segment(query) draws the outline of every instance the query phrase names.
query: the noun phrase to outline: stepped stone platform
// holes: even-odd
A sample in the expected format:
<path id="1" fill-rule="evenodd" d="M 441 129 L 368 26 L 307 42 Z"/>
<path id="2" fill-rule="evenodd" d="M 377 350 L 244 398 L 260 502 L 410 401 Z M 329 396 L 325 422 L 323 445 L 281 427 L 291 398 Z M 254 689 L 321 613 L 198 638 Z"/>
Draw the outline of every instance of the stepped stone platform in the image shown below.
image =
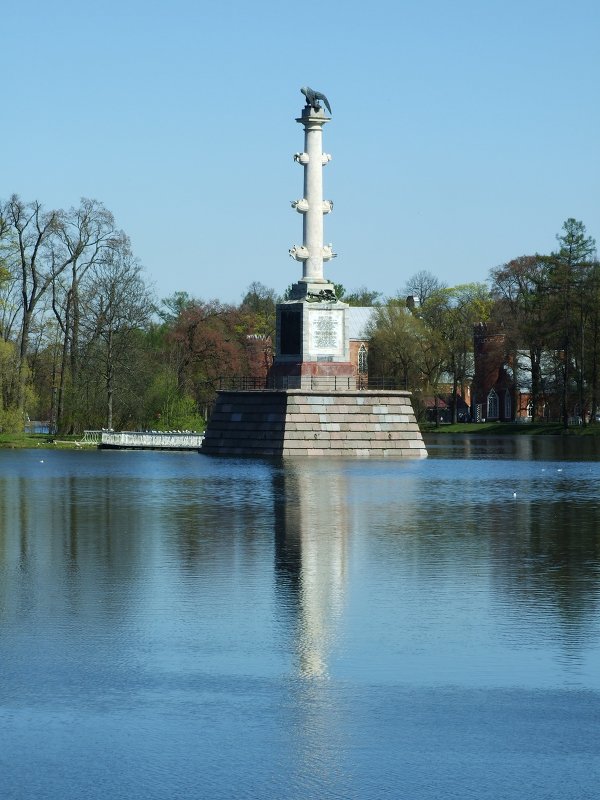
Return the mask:
<path id="1" fill-rule="evenodd" d="M 220 391 L 202 443 L 201 452 L 214 455 L 396 457 L 404 458 L 427 457 L 427 452 L 412 408 L 409 391 L 377 391 L 365 390 L 330 392 L 288 389 L 255 391 Z"/>

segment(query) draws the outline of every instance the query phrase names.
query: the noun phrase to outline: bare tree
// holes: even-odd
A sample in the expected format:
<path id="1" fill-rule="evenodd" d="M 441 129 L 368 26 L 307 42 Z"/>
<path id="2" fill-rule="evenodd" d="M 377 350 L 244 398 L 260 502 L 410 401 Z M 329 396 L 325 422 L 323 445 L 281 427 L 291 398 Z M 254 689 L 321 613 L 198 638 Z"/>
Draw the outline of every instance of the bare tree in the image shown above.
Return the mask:
<path id="1" fill-rule="evenodd" d="M 20 308 L 20 286 L 19 277 L 14 267 L 14 263 L 12 264 L 7 260 L 4 265 L 0 266 L 2 273 L 0 276 L 0 337 L 6 341 L 14 339 Z"/>
<path id="2" fill-rule="evenodd" d="M 447 285 L 440 281 L 437 277 L 427 270 L 421 270 L 408 279 L 403 290 L 405 296 L 411 296 L 416 297 L 421 307 L 434 294 L 445 288 Z"/>
<path id="3" fill-rule="evenodd" d="M 82 317 L 87 329 L 87 352 L 102 379 L 104 397 L 106 426 L 113 428 L 115 394 L 120 386 L 120 379 L 131 376 L 140 363 L 135 357 L 140 333 L 149 323 L 154 304 L 154 300 L 143 279 L 141 266 L 132 254 L 127 241 L 123 240 L 120 246 L 111 250 L 108 258 L 92 265 L 87 277 L 85 312 Z"/>
<path id="4" fill-rule="evenodd" d="M 98 201 L 83 198 L 78 208 L 72 208 L 66 213 L 60 215 L 57 226 L 56 249 L 71 267 L 53 281 L 53 310 L 62 332 L 63 340 L 61 361 L 59 371 L 55 414 L 58 428 L 64 428 L 64 411 L 67 374 L 76 392 L 79 379 L 80 361 L 79 333 L 81 321 L 80 296 L 80 286 L 90 268 L 110 258 L 114 249 L 130 246 L 124 233 L 116 229 L 113 215 Z"/>
<path id="5" fill-rule="evenodd" d="M 39 202 L 24 203 L 14 194 L 4 208 L 3 216 L 11 231 L 13 252 L 19 276 L 20 306 L 20 315 L 21 319 L 18 352 L 19 359 L 18 376 L 18 406 L 23 408 L 26 374 L 26 362 L 31 328 L 36 307 L 53 283 L 72 261 L 73 256 L 57 247 L 57 236 L 61 215 L 60 211 L 45 212 Z"/>

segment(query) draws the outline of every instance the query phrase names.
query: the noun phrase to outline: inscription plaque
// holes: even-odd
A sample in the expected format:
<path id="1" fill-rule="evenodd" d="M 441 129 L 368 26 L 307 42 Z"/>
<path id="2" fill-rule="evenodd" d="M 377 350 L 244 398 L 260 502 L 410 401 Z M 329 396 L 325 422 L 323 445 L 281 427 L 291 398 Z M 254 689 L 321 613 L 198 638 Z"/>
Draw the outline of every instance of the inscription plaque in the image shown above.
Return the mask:
<path id="1" fill-rule="evenodd" d="M 327 354 L 336 354 L 340 352 L 342 339 L 343 312 L 333 311 L 311 311 L 310 316 L 311 350 L 314 353 Z"/>

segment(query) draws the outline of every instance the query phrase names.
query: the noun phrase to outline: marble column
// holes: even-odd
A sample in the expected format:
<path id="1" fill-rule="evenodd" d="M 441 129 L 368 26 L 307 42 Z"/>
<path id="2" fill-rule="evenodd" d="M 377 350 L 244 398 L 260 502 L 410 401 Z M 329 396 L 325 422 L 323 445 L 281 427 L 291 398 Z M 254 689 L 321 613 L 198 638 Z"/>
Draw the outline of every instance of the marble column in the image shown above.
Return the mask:
<path id="1" fill-rule="evenodd" d="M 295 154 L 294 159 L 304 167 L 304 193 L 302 198 L 293 202 L 292 206 L 303 215 L 303 241 L 301 246 L 296 245 L 290 251 L 290 255 L 303 264 L 302 282 L 313 284 L 329 283 L 325 278 L 323 272 L 323 263 L 334 257 L 331 246 L 323 244 L 323 217 L 333 209 L 333 202 L 323 199 L 323 166 L 329 162 L 331 156 L 322 152 L 322 128 L 329 120 L 321 107 L 317 110 L 307 104 L 303 110 L 301 117 L 296 120 L 304 126 L 305 135 L 304 152 Z"/>

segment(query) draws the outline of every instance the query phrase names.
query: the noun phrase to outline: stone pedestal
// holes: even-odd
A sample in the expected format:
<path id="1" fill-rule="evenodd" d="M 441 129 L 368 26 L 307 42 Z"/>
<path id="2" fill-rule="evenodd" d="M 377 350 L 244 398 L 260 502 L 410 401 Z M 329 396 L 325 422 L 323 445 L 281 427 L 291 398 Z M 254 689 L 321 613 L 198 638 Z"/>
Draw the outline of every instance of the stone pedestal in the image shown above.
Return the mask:
<path id="1" fill-rule="evenodd" d="M 411 404 L 409 391 L 339 391 L 334 393 L 298 390 L 261 391 L 223 391 L 218 393 L 217 402 L 206 431 L 201 452 L 214 455 L 261 456 L 334 456 L 423 458 L 428 455 Z"/>
<path id="2" fill-rule="evenodd" d="M 332 284 L 297 283 L 292 288 L 292 299 L 277 306 L 276 350 L 273 364 L 269 376 L 276 386 L 283 388 L 305 388 L 307 381 L 300 380 L 305 377 L 348 377 L 356 376 L 356 370 L 350 362 L 349 341 L 345 317 L 346 304 L 336 300 Z M 299 378 L 296 383 L 289 381 L 294 377 Z M 306 388 L 320 388 L 313 385 Z M 327 382 L 322 388 L 328 388 Z"/>

